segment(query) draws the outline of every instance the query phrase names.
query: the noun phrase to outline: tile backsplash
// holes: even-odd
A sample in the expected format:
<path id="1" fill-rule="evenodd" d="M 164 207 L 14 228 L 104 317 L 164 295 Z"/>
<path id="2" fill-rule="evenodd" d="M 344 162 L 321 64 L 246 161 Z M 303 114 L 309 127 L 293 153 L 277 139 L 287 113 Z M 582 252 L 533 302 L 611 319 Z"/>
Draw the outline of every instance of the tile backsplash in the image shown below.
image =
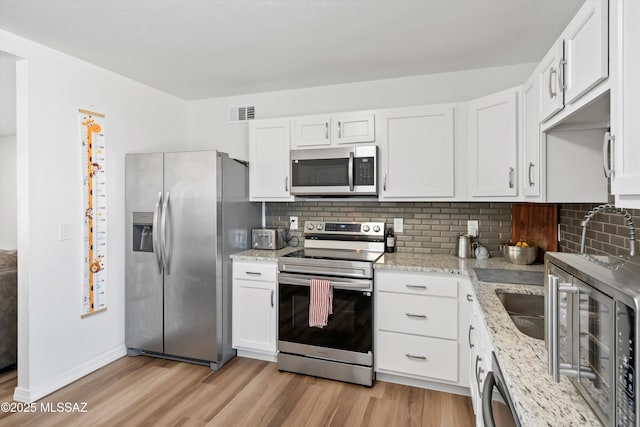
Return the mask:
<path id="1" fill-rule="evenodd" d="M 616 256 L 629 254 L 629 229 L 621 215 L 613 213 L 600 213 L 591 219 L 587 227 L 586 252 L 597 254 L 607 254 Z M 559 247 L 561 252 L 579 252 L 582 232 L 581 223 L 588 211 L 599 204 L 561 204 L 559 213 L 560 235 Z M 636 228 L 640 228 L 640 209 L 631 209 L 627 211 L 632 215 Z"/>
<path id="2" fill-rule="evenodd" d="M 393 227 L 393 218 L 403 218 L 404 231 L 396 234 L 396 246 L 399 253 L 455 254 L 458 235 L 467 233 L 467 220 L 479 220 L 479 242 L 490 250 L 492 256 L 498 256 L 500 243 L 511 239 L 511 203 L 420 202 L 368 202 L 350 200 L 346 201 L 309 201 L 282 203 L 266 203 L 266 222 L 268 226 L 287 227 L 290 216 L 299 216 L 299 230 L 290 232 L 290 236 L 296 236 L 302 245 L 301 230 L 307 220 L 356 222 L 367 221 L 385 222 L 385 227 Z M 295 239 L 289 243 L 295 245 Z"/>
<path id="3" fill-rule="evenodd" d="M 397 251 L 403 253 L 455 254 L 458 235 L 466 233 L 468 219 L 479 219 L 479 242 L 488 248 L 493 256 L 500 256 L 499 246 L 502 242 L 511 240 L 511 203 L 422 202 L 369 202 L 349 200 L 345 201 L 309 201 L 266 204 L 266 219 L 269 226 L 287 227 L 290 216 L 298 216 L 300 230 L 290 232 L 302 245 L 301 230 L 306 220 L 337 221 L 371 221 L 384 222 L 386 227 L 393 227 L 393 218 L 403 218 L 404 232 L 396 233 Z M 587 252 L 599 254 L 629 255 L 629 231 L 622 216 L 609 213 L 600 213 L 589 222 L 586 244 Z M 581 223 L 586 213 L 599 203 L 586 204 L 559 204 L 560 243 L 558 248 L 562 252 L 579 252 L 582 228 Z M 628 210 L 633 218 L 640 235 L 640 210 Z M 289 243 L 295 245 L 295 239 Z"/>

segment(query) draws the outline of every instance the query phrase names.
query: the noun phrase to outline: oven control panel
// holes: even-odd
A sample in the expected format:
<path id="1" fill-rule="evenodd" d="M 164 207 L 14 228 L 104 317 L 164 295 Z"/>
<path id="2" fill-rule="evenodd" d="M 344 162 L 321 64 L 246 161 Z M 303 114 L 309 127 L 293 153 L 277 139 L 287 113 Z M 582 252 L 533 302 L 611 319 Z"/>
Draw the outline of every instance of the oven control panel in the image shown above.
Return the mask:
<path id="1" fill-rule="evenodd" d="M 384 236 L 384 222 L 367 222 L 359 223 L 339 222 L 305 221 L 304 232 L 306 234 L 334 234 L 352 235 L 375 236 Z"/>

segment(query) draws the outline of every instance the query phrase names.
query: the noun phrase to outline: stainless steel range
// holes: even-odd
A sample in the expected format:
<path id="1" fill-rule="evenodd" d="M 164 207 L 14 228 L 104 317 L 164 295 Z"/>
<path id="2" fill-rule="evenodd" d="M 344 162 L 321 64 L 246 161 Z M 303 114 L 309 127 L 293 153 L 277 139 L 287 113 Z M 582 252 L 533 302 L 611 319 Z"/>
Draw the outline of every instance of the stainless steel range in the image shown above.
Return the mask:
<path id="1" fill-rule="evenodd" d="M 371 386 L 373 382 L 373 322 L 372 303 L 373 281 L 373 263 L 384 253 L 384 222 L 346 223 L 307 221 L 304 228 L 304 248 L 278 259 L 279 307 L 279 317 L 278 366 L 279 370 L 294 372 Z M 324 328 L 309 327 L 310 284 L 312 279 L 330 280 L 333 291 L 333 311 Z"/>

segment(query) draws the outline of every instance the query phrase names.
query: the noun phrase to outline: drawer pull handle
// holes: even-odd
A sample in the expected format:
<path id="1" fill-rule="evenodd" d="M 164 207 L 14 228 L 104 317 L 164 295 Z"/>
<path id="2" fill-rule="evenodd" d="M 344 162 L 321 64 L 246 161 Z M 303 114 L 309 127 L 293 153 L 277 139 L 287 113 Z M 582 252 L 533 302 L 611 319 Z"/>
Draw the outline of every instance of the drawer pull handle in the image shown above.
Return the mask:
<path id="1" fill-rule="evenodd" d="M 405 313 L 406 316 L 410 318 L 414 318 L 425 319 L 426 321 L 427 317 L 427 316 L 423 314 L 419 314 Z"/>
<path id="2" fill-rule="evenodd" d="M 245 273 L 248 275 L 255 275 L 259 276 L 263 273 L 259 272 L 246 271 Z"/>
<path id="3" fill-rule="evenodd" d="M 404 355 L 408 358 L 413 359 L 422 360 L 426 361 L 428 359 L 424 356 L 421 356 L 413 355 L 409 353 L 407 353 Z"/>
<path id="4" fill-rule="evenodd" d="M 426 290 L 427 288 L 427 286 L 423 285 L 417 285 L 405 284 L 406 287 L 410 289 L 419 289 Z"/>

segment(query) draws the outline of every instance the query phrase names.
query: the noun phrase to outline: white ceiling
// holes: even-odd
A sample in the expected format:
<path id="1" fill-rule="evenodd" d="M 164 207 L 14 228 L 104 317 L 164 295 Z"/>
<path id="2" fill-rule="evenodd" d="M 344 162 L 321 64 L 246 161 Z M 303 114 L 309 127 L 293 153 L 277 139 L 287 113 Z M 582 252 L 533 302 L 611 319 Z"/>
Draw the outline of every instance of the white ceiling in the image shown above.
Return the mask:
<path id="1" fill-rule="evenodd" d="M 56 49 L 187 100 L 424 74 L 539 61 L 584 0 L 42 0 L 0 0 L 0 28 Z"/>

